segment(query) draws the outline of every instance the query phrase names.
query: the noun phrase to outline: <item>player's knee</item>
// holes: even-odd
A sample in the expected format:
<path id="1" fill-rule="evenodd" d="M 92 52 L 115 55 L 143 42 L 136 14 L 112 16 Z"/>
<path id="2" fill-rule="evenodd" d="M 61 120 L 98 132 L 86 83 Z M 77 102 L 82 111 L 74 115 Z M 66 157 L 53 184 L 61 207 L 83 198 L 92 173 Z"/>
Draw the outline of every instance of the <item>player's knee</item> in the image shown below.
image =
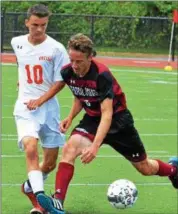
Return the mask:
<path id="1" fill-rule="evenodd" d="M 152 175 L 152 174 L 151 170 L 145 167 L 142 168 L 138 170 L 143 176 L 148 176 Z"/>
<path id="2" fill-rule="evenodd" d="M 47 173 L 51 172 L 52 171 L 56 168 L 56 162 L 52 163 L 44 163 L 41 167 L 42 172 Z"/>
<path id="3" fill-rule="evenodd" d="M 24 143 L 24 147 L 27 158 L 30 159 L 34 160 L 34 159 L 38 158 L 38 153 L 37 148 L 35 144 L 26 143 L 25 145 Z"/>
<path id="4" fill-rule="evenodd" d="M 75 160 L 76 159 L 78 155 L 77 151 L 78 151 L 76 147 L 72 143 L 68 142 L 63 148 L 61 160 L 62 162 L 66 162 L 72 164 L 74 164 Z"/>
<path id="5" fill-rule="evenodd" d="M 67 155 L 69 155 L 76 156 L 77 154 L 77 148 L 76 148 L 74 144 L 73 146 L 73 143 L 69 141 L 68 143 L 64 145 L 62 153 L 63 157 Z"/>
<path id="6" fill-rule="evenodd" d="M 152 168 L 149 163 L 148 160 L 144 160 L 144 161 L 133 164 L 139 173 L 140 172 L 142 175 L 147 176 L 152 175 L 153 174 L 152 169 Z"/>

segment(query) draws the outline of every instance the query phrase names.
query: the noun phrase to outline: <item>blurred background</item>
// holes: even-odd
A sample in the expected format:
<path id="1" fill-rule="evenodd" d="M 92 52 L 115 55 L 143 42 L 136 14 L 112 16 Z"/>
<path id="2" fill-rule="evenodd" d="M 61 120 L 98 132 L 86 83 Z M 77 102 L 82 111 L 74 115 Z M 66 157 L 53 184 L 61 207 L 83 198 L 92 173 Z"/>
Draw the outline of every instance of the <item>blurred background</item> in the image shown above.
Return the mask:
<path id="1" fill-rule="evenodd" d="M 92 38 L 100 55 L 114 56 L 131 55 L 135 55 L 131 53 L 168 54 L 171 32 L 173 12 L 177 7 L 177 1 L 140 1 L 136 2 L 118 1 L 78 1 L 80 2 L 72 1 L 68 2 L 64 1 L 40 1 L 48 6 L 52 13 L 47 32 L 52 37 L 66 45 L 70 36 L 79 32 L 86 34 Z M 10 41 L 12 37 L 27 33 L 27 30 L 24 24 L 24 20 L 26 17 L 26 11 L 31 5 L 39 2 L 35 1 L 31 2 L 32 1 L 5 1 L 1 3 L 1 48 L 2 52 L 12 52 Z M 178 39 L 174 35 L 172 52 L 175 52 Z"/>

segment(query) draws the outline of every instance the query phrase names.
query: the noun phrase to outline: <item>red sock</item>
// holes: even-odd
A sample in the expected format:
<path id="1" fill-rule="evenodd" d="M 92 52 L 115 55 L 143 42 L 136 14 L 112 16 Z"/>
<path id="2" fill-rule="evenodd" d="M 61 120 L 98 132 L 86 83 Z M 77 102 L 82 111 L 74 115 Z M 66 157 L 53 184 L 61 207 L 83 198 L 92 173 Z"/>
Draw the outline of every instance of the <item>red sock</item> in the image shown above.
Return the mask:
<path id="1" fill-rule="evenodd" d="M 69 184 L 73 176 L 74 170 L 74 166 L 68 163 L 64 162 L 60 162 L 58 166 L 58 169 L 56 174 L 55 189 L 56 193 L 55 194 L 55 198 L 57 198 L 63 201 L 64 201 L 68 187 Z"/>
<path id="2" fill-rule="evenodd" d="M 174 166 L 167 163 L 165 163 L 159 160 L 155 160 L 157 161 L 159 165 L 159 169 L 157 173 L 156 174 L 160 176 L 174 176 L 176 174 L 177 170 L 178 169 Z"/>

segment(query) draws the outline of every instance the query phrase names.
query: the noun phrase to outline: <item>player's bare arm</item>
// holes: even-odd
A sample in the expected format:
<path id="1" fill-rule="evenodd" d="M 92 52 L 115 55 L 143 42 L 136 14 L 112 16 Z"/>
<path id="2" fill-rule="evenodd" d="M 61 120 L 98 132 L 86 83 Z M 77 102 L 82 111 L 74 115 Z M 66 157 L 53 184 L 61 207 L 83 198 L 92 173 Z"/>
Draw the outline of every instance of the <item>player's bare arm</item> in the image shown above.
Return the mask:
<path id="1" fill-rule="evenodd" d="M 38 99 L 30 100 L 28 100 L 30 101 L 23 104 L 26 104 L 28 109 L 30 110 L 34 110 L 39 107 L 44 103 L 53 97 L 60 91 L 62 90 L 65 85 L 66 84 L 62 81 L 56 81 L 46 93 L 39 98 Z"/>
<path id="2" fill-rule="evenodd" d="M 80 101 L 80 100 L 75 97 L 73 103 L 71 110 L 67 118 L 64 119 L 60 124 L 60 129 L 62 133 L 65 133 L 70 126 L 72 122 L 73 119 L 79 114 L 82 109 L 82 105 Z"/>
<path id="3" fill-rule="evenodd" d="M 113 114 L 113 100 L 109 98 L 106 98 L 101 104 L 101 120 L 97 130 L 97 132 L 93 142 L 92 145 L 84 150 L 81 157 L 81 161 L 86 164 L 89 163 L 95 158 L 98 151 L 105 137 L 108 132 L 111 125 L 112 118 Z"/>

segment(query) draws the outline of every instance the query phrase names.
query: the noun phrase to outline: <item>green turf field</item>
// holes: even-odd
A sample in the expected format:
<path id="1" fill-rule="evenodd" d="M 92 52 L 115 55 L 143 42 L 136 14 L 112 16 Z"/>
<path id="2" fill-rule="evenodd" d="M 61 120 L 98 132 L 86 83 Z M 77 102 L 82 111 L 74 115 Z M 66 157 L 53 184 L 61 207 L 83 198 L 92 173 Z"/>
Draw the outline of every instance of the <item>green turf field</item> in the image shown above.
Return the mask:
<path id="1" fill-rule="evenodd" d="M 100 150 L 97 158 L 89 165 L 82 165 L 79 160 L 77 161 L 75 174 L 68 192 L 65 208 L 67 213 L 76 214 L 173 214 L 178 214 L 177 202 L 178 203 L 177 191 L 173 189 L 168 179 L 155 176 L 149 177 L 145 177 L 141 175 L 124 159 L 109 147 L 103 146 Z M 131 110 L 135 119 L 135 123 L 147 150 L 149 157 L 161 159 L 168 162 L 169 157 L 177 155 L 177 85 L 177 74 L 174 72 L 166 72 L 156 69 L 116 68 L 115 66 L 112 70 L 126 94 L 129 109 Z M 18 150 L 17 143 L 17 138 L 14 120 L 12 115 L 14 103 L 17 95 L 16 88 L 17 77 L 16 66 L 4 65 L 2 67 L 2 214 L 28 214 L 32 207 L 26 197 L 21 194 L 20 189 L 20 185 L 26 178 L 26 172 L 24 154 Z M 110 205 L 107 200 L 106 195 L 108 184 L 119 178 L 125 178 L 134 181 L 137 186 L 139 194 L 137 202 L 134 207 L 126 210 L 117 210 Z M 72 100 L 71 92 L 66 87 L 58 96 L 61 106 L 61 113 L 62 119 L 66 117 L 70 108 Z M 53 192 L 55 177 L 55 172 L 53 172 L 46 182 L 45 189 L 47 193 Z M 79 119 L 79 116 L 74 122 L 73 127 Z"/>

